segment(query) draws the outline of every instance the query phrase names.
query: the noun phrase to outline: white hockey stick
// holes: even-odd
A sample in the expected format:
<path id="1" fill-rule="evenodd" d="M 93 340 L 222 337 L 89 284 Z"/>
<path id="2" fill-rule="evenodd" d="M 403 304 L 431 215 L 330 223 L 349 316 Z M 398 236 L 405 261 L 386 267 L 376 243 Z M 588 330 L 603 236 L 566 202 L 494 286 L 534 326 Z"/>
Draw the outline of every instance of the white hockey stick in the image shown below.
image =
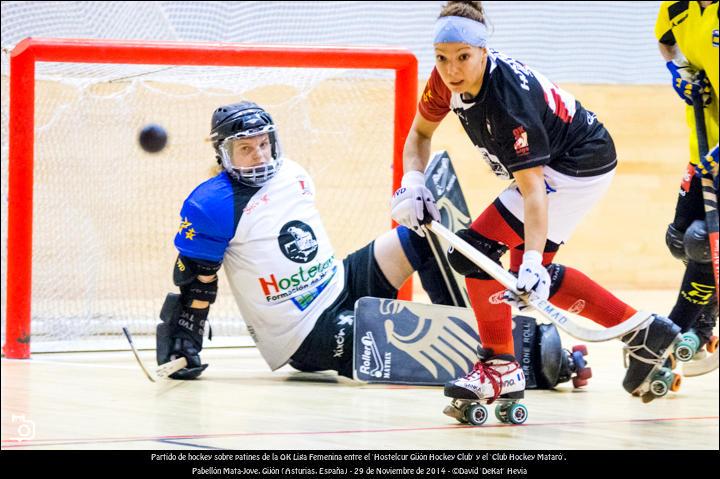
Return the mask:
<path id="1" fill-rule="evenodd" d="M 174 373 L 186 367 L 187 365 L 187 361 L 185 357 L 181 357 L 176 359 L 158 366 L 156 370 L 156 374 L 158 378 L 167 378 Z"/>
<path id="2" fill-rule="evenodd" d="M 704 358 L 699 360 L 692 360 L 683 364 L 682 374 L 687 377 L 690 377 L 703 375 L 718 369 L 720 360 L 719 355 L 719 350 L 715 350 L 713 353 L 709 354 Z"/>
<path id="3" fill-rule="evenodd" d="M 155 378 L 149 372 L 140 358 L 131 336 L 128 329 L 124 326 L 122 329 L 129 343 L 136 360 L 147 377 L 151 382 L 155 382 Z"/>
<path id="4" fill-rule="evenodd" d="M 130 345 L 132 351 L 138 363 L 148 379 L 152 382 L 156 382 L 156 378 L 162 379 L 168 377 L 172 374 L 187 366 L 187 362 L 186 358 L 182 357 L 163 364 L 157 367 L 155 371 L 155 378 L 148 370 L 139 356 L 138 352 L 133 342 L 132 337 L 129 331 L 125 326 L 122 329 Z"/>
<path id="5" fill-rule="evenodd" d="M 620 337 L 634 330 L 651 319 L 651 314 L 640 311 L 620 324 L 603 330 L 595 330 L 583 327 L 570 317 L 562 310 L 556 307 L 546 300 L 539 298 L 534 292 L 528 293 L 521 293 L 515 289 L 517 280 L 513 275 L 465 241 L 436 221 L 433 221 L 425 226 L 437 235 L 443 238 L 454 248 L 499 282 L 506 288 L 514 293 L 540 313 L 545 318 L 572 336 L 580 340 L 590 342 L 601 342 Z"/>

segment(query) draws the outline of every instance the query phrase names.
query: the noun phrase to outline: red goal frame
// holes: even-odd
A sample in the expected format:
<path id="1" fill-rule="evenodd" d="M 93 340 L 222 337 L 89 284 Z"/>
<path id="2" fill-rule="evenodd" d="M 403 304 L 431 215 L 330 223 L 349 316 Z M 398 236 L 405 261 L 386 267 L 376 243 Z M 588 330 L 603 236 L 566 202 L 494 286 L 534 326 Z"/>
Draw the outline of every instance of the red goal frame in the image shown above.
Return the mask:
<path id="1" fill-rule="evenodd" d="M 6 340 L 3 351 L 8 359 L 25 359 L 30 357 L 31 314 L 32 242 L 34 142 L 35 62 L 50 62 L 150 64 L 191 65 L 198 66 L 236 66 L 365 69 L 389 69 L 395 71 L 393 166 L 393 190 L 399 187 L 403 172 L 402 159 L 403 146 L 416 112 L 418 80 L 418 65 L 416 56 L 406 49 L 241 44 L 221 43 L 136 41 L 77 39 L 27 38 L 19 43 L 10 54 L 9 155 L 9 178 L 7 275 Z M 411 279 L 401 288 L 400 299 L 410 299 L 412 295 Z"/>

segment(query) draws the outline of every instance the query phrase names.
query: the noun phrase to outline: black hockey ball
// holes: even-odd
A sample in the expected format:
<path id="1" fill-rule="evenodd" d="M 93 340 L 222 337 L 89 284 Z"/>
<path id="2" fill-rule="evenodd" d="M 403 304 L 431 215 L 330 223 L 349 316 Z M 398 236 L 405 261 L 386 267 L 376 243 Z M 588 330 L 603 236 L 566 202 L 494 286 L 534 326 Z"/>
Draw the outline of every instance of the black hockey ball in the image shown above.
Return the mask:
<path id="1" fill-rule="evenodd" d="M 166 146 L 168 137 L 164 128 L 156 124 L 148 124 L 140 131 L 138 140 L 141 146 L 146 152 L 155 153 L 160 152 Z"/>

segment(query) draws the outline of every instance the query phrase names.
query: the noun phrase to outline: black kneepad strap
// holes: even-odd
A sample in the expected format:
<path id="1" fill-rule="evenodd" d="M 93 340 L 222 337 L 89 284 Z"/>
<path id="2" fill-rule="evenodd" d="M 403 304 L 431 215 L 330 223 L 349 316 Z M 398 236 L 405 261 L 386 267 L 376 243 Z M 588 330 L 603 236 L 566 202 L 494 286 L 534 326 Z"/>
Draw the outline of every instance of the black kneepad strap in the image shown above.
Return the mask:
<path id="1" fill-rule="evenodd" d="M 500 258 L 508 249 L 505 245 L 485 237 L 471 229 L 463 229 L 456 232 L 457 236 L 463 239 L 475 248 L 498 264 L 500 264 Z M 450 248 L 447 255 L 449 263 L 455 271 L 464 276 L 477 279 L 491 279 L 491 277 L 461 253 L 453 248 Z"/>
<path id="2" fill-rule="evenodd" d="M 687 261 L 684 244 L 684 233 L 677 229 L 671 224 L 668 227 L 666 234 L 666 244 L 673 257 L 682 261 Z"/>

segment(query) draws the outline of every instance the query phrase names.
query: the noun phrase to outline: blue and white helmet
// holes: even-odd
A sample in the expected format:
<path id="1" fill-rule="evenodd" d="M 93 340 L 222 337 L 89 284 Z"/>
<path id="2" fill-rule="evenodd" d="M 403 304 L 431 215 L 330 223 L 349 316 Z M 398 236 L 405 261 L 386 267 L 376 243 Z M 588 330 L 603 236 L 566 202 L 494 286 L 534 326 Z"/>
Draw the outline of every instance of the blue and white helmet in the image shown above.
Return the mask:
<path id="1" fill-rule="evenodd" d="M 219 107 L 214 112 L 212 117 L 210 138 L 217 154 L 218 163 L 222 165 L 229 175 L 241 183 L 250 186 L 262 186 L 276 174 L 282 164 L 282 153 L 275 125 L 270 115 L 262 108 L 253 102 L 245 101 L 240 103 Z M 255 137 L 267 133 L 271 146 L 272 160 L 260 166 L 250 167 L 239 167 L 232 165 L 230 143 L 235 139 Z"/>

